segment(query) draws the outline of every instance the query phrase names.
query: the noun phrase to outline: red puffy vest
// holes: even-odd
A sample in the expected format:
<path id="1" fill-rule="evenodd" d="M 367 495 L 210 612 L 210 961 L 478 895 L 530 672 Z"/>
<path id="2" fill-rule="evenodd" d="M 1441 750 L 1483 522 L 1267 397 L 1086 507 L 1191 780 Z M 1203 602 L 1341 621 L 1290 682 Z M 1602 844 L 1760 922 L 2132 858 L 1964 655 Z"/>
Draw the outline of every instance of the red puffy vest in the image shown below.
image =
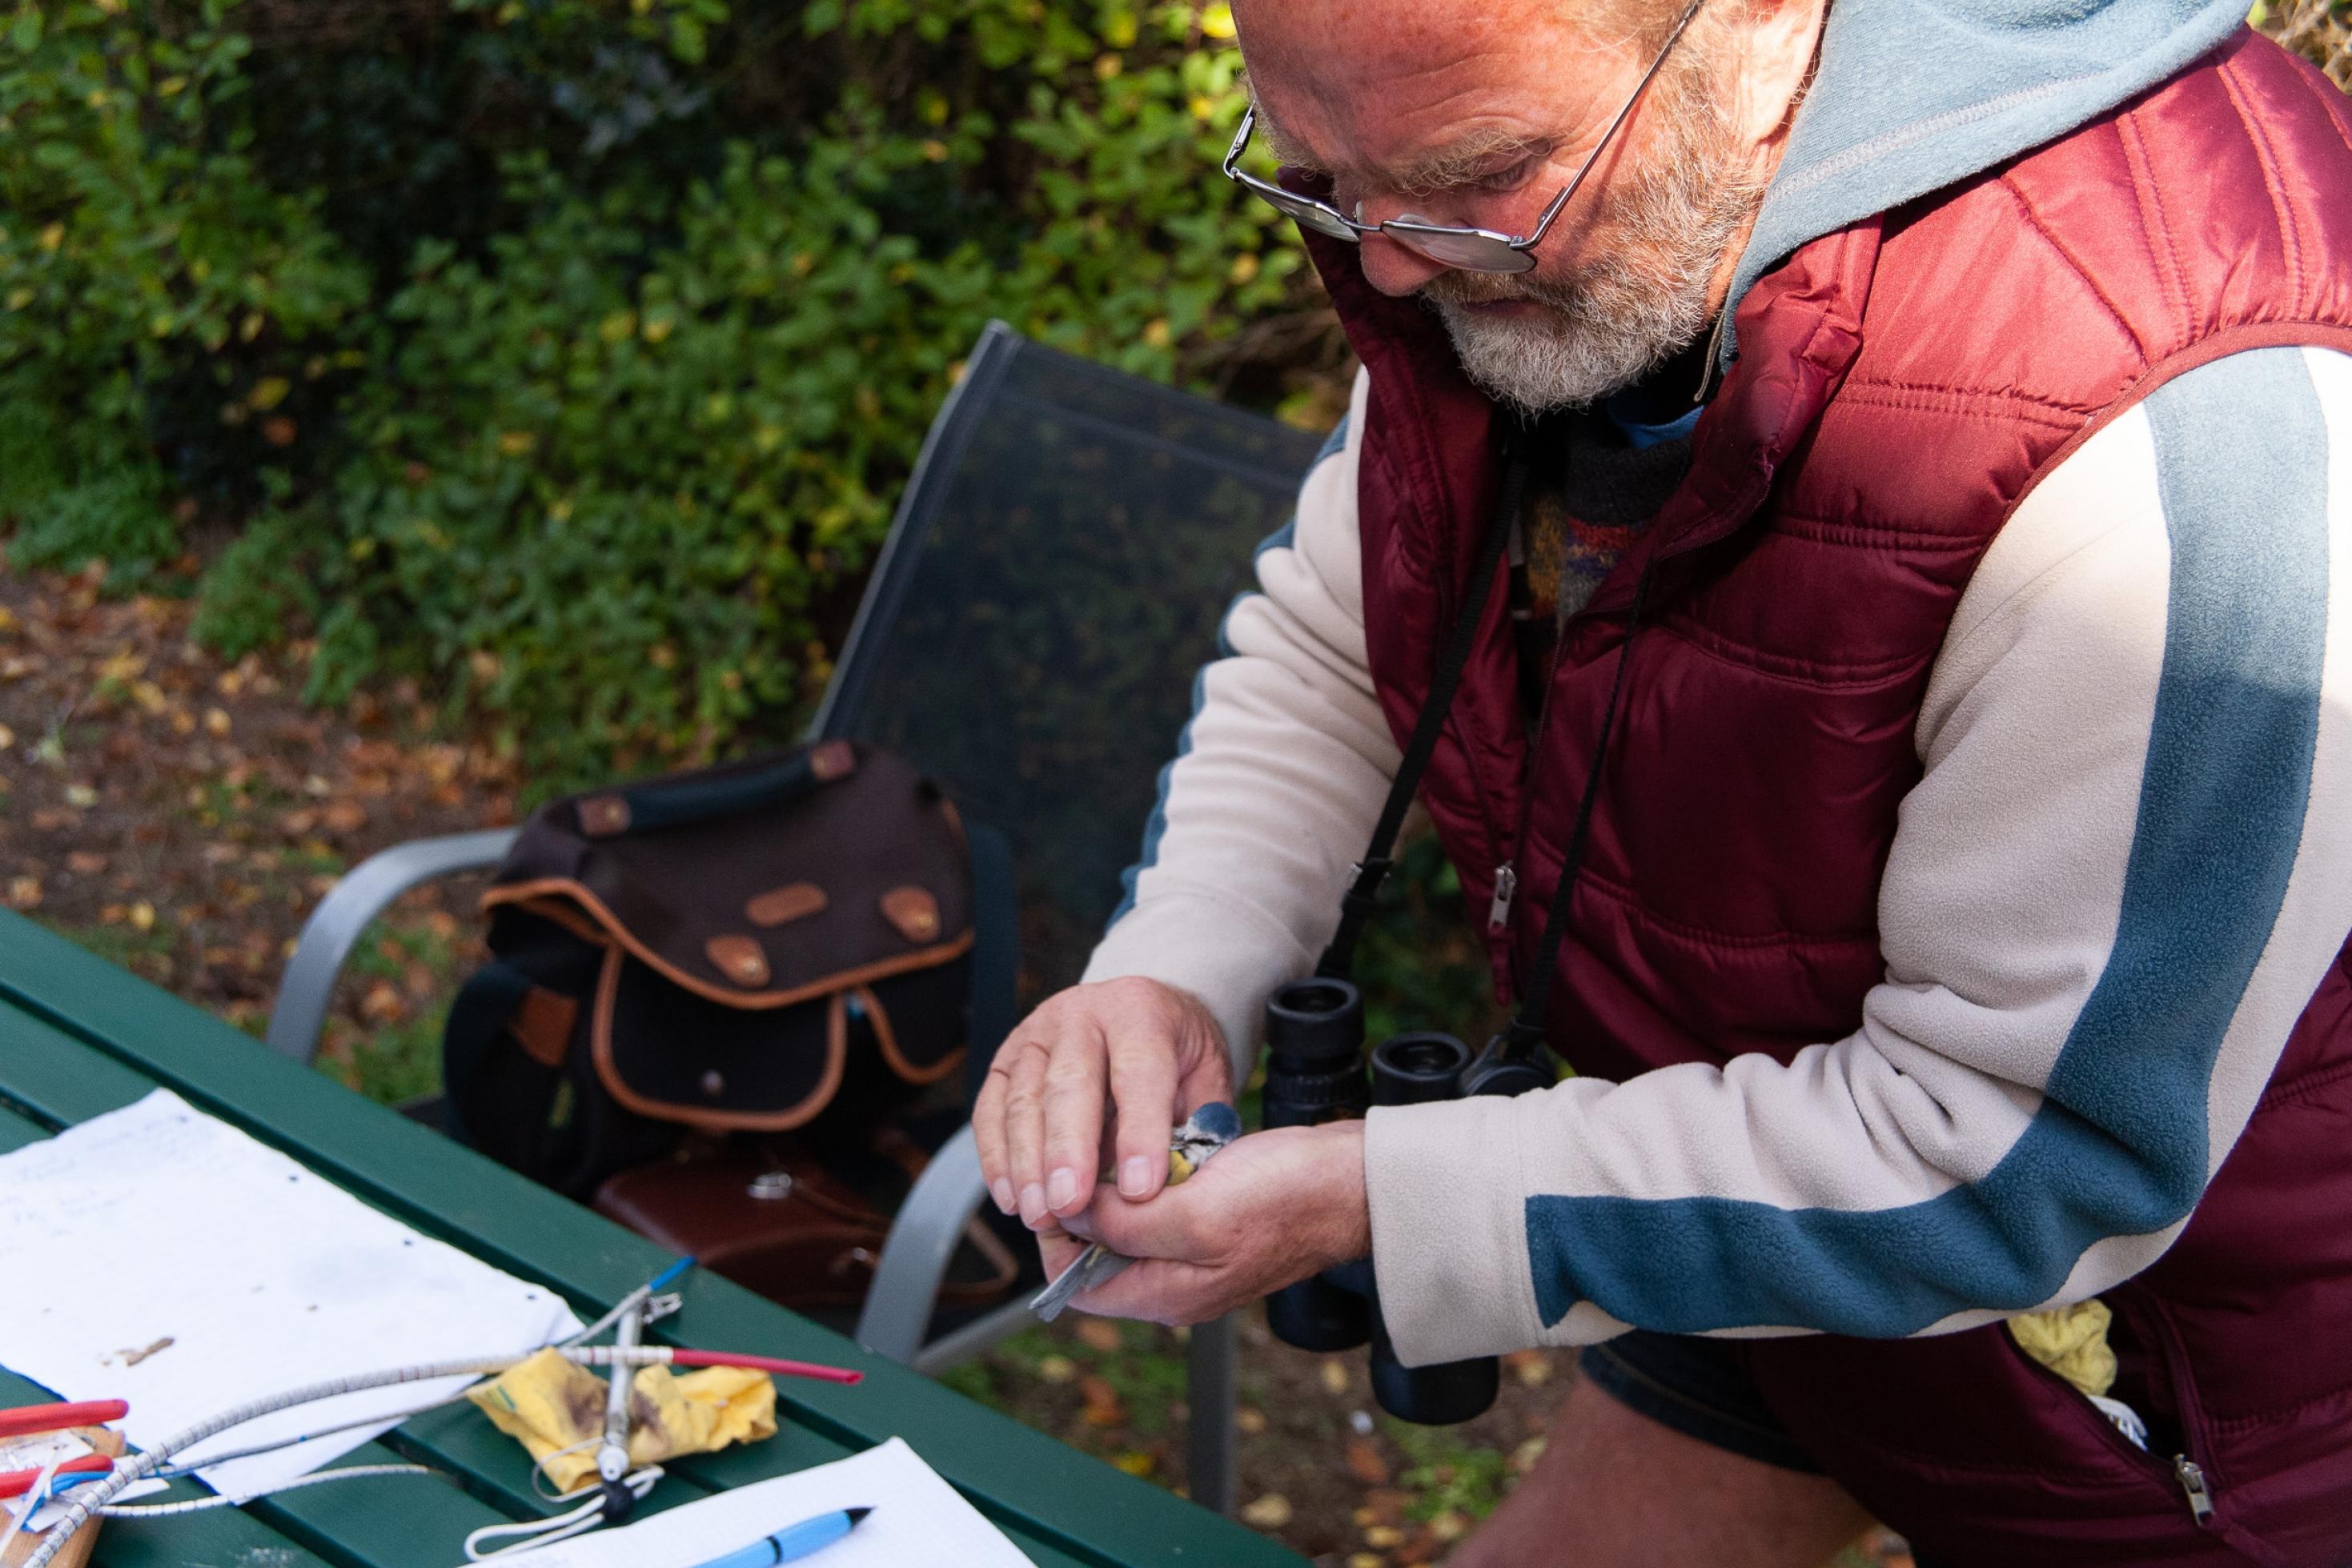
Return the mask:
<path id="1" fill-rule="evenodd" d="M 1591 760 L 1639 572 L 1657 563 L 1552 998 L 1551 1040 L 1580 1071 L 1607 1077 L 1759 1051 L 1778 1056 L 1852 1033 L 1883 970 L 1874 909 L 1900 802 L 1921 775 L 1913 736 L 1931 667 L 1976 564 L 2020 498 L 2089 435 L 2173 375 L 2240 350 L 2294 342 L 2352 349 L 2352 106 L 2314 69 L 2250 33 L 2078 131 L 1937 194 L 1810 243 L 1760 279 L 1737 310 L 1739 358 L 1696 428 L 1692 473 L 1565 635 L 1546 751 L 1534 767 L 1498 593 L 1421 792 L 1475 911 L 1486 910 L 1497 866 L 1515 860 L 1520 886 L 1511 925 L 1491 943 L 1500 988 L 1531 958 Z M 1822 1338 L 1755 1342 L 1746 1354 L 1781 1419 L 1862 1500 L 1922 1546 L 1962 1563 L 2329 1562 L 2352 1552 L 2352 978 L 2341 960 L 2306 1013 L 2262 1104 L 2178 1246 L 2110 1300 L 2161 1362 L 2150 1382 L 2212 1482 L 2218 1511 L 2197 1529 L 2168 1458 L 2138 1454 L 1996 1330 L 1889 1343 Z M 1435 318 L 1365 283 L 1351 247 L 1315 240 L 1317 260 L 1370 380 L 1359 492 L 1370 667 L 1399 741 L 1409 733 L 1471 573 L 1497 481 L 1496 409 L 1465 379 Z"/>

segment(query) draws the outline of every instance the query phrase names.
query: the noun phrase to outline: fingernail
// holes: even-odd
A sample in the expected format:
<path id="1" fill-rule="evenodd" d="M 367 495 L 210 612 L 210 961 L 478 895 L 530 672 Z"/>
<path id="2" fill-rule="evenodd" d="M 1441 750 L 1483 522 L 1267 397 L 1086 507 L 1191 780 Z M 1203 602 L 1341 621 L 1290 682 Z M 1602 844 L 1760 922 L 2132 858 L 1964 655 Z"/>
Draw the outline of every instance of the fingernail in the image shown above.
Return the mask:
<path id="1" fill-rule="evenodd" d="M 1011 1214 L 1015 1209 L 1015 1197 L 1010 1179 L 999 1177 L 991 1184 L 991 1192 L 994 1201 L 1002 1212 Z"/>
<path id="2" fill-rule="evenodd" d="M 1053 1170 L 1049 1177 L 1046 1191 L 1047 1207 L 1058 1209 L 1071 1202 L 1078 1194 L 1078 1180 L 1075 1172 L 1066 1167 Z"/>
<path id="3" fill-rule="evenodd" d="M 1034 1226 L 1047 1208 L 1044 1189 L 1040 1185 L 1033 1183 L 1022 1187 L 1019 1197 L 1019 1207 L 1024 1222 Z"/>
<path id="4" fill-rule="evenodd" d="M 1147 1190 L 1150 1176 L 1150 1163 L 1140 1155 L 1129 1157 L 1122 1165 L 1119 1178 L 1119 1189 L 1124 1196 L 1130 1197 L 1140 1197 Z"/>

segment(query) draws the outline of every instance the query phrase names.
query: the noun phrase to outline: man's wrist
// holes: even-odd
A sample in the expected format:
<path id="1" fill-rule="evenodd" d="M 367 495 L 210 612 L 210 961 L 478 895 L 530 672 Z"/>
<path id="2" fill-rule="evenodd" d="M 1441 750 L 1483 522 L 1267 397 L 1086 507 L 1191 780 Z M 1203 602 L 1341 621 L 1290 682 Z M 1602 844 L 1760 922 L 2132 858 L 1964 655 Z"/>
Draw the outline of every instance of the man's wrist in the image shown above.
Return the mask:
<path id="1" fill-rule="evenodd" d="M 1317 1210 L 1327 1218 L 1328 1234 L 1318 1238 L 1328 1265 L 1370 1256 L 1372 1246 L 1369 1196 L 1363 1166 L 1364 1124 L 1359 1119 L 1324 1124 L 1309 1131 L 1326 1145 L 1314 1164 L 1321 1178 Z"/>

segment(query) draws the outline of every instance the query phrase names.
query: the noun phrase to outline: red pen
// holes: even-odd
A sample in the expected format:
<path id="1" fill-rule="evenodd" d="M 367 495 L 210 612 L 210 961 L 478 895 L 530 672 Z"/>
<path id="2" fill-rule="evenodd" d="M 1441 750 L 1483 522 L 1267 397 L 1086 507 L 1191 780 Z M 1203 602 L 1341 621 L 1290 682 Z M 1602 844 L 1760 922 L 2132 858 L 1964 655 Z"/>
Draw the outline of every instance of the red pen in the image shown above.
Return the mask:
<path id="1" fill-rule="evenodd" d="M 21 1496 L 39 1481 L 44 1467 L 0 1473 L 0 1499 Z M 58 1466 L 57 1474 L 60 1476 L 74 1474 L 110 1472 L 113 1467 L 113 1459 L 105 1455 L 90 1454 L 68 1460 Z"/>
<path id="2" fill-rule="evenodd" d="M 61 1430 L 79 1427 L 100 1426 L 124 1417 L 129 1410 L 128 1403 L 121 1400 L 74 1402 L 0 1410 L 0 1439 Z"/>

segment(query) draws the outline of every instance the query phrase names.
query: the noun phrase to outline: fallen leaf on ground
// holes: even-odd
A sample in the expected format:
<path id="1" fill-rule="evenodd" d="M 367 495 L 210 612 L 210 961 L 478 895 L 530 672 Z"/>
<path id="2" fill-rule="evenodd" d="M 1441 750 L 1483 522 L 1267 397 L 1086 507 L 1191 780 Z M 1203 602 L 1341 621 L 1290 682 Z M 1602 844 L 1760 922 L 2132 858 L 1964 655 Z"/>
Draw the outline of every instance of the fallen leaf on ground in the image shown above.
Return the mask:
<path id="1" fill-rule="evenodd" d="M 1126 1419 L 1127 1413 L 1118 1393 L 1107 1380 L 1097 1375 L 1088 1375 L 1081 1378 L 1079 1386 L 1085 1404 L 1083 1415 L 1088 1424 L 1098 1427 L 1111 1427 L 1122 1424 Z"/>
<path id="2" fill-rule="evenodd" d="M 1253 1528 L 1264 1531 L 1282 1529 L 1289 1523 L 1294 1516 L 1293 1505 L 1287 1498 L 1277 1492 L 1269 1492 L 1244 1505 L 1241 1511 L 1242 1521 Z"/>
<path id="3" fill-rule="evenodd" d="M 1080 1320 L 1076 1330 L 1076 1337 L 1089 1348 L 1104 1354 L 1116 1354 L 1123 1348 L 1123 1337 L 1117 1322 L 1107 1319 L 1089 1317 Z"/>
<path id="4" fill-rule="evenodd" d="M 1349 1474 L 1366 1487 L 1385 1486 L 1391 1478 L 1390 1466 L 1370 1439 L 1357 1437 L 1350 1439 L 1346 1448 L 1346 1464 Z"/>
<path id="5" fill-rule="evenodd" d="M 1071 1382 L 1077 1375 L 1076 1364 L 1068 1358 L 1056 1354 L 1048 1354 L 1037 1363 L 1036 1371 L 1041 1379 L 1051 1385 L 1063 1385 Z"/>
<path id="6" fill-rule="evenodd" d="M 1238 1430 L 1246 1435 L 1261 1435 L 1267 1429 L 1266 1418 L 1262 1411 L 1254 1406 L 1244 1406 L 1238 1407 L 1235 1414 L 1235 1424 Z"/>
<path id="7" fill-rule="evenodd" d="M 1327 1392 L 1334 1396 L 1346 1394 L 1349 1385 L 1348 1369 L 1344 1364 L 1336 1359 L 1326 1359 L 1320 1364 L 1319 1372 L 1323 1386 Z"/>

